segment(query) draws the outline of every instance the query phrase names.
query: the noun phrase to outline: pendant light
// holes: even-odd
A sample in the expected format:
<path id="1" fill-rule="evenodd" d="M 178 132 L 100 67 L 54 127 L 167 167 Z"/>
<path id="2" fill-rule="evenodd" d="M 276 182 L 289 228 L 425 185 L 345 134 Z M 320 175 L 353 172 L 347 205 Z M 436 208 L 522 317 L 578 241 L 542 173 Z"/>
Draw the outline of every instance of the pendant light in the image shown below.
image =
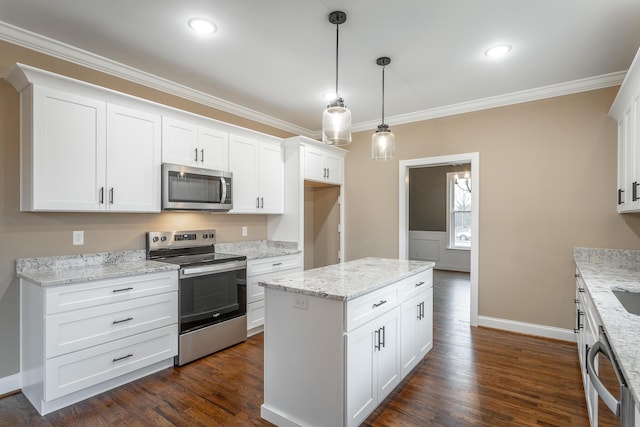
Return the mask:
<path id="1" fill-rule="evenodd" d="M 327 107 L 323 113 L 322 129 L 323 139 L 323 143 L 331 145 L 346 145 L 351 143 L 351 113 L 344 104 L 343 98 L 339 96 L 338 87 L 338 58 L 339 36 L 339 25 L 345 23 L 347 17 L 345 12 L 339 11 L 334 11 L 329 14 L 329 22 L 336 25 L 336 97 Z"/>
<path id="2" fill-rule="evenodd" d="M 391 60 L 389 57 L 381 57 L 376 60 L 377 65 L 382 66 L 382 118 L 381 123 L 372 137 L 372 159 L 377 160 L 389 160 L 394 158 L 395 152 L 395 135 L 389 130 L 389 126 L 384 123 L 384 77 L 385 67 L 390 64 Z"/>

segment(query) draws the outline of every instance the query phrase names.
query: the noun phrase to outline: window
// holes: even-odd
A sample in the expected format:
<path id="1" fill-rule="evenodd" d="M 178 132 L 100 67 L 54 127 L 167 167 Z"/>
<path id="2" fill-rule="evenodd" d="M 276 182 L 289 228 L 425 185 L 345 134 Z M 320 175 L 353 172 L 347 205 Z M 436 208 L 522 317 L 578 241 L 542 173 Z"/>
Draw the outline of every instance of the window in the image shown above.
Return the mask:
<path id="1" fill-rule="evenodd" d="M 448 215 L 447 228 L 449 235 L 449 247 L 452 249 L 470 250 L 472 234 L 471 225 L 472 216 L 471 213 L 471 184 L 470 171 L 464 171 L 455 173 L 447 173 L 448 205 L 447 203 Z"/>

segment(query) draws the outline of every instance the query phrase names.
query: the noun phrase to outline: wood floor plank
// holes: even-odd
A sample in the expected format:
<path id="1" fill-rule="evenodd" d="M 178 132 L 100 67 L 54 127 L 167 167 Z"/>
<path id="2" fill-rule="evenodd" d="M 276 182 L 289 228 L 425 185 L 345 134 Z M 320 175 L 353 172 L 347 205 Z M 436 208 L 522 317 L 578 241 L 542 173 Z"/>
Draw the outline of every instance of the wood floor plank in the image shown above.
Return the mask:
<path id="1" fill-rule="evenodd" d="M 469 274 L 437 271 L 434 275 L 434 348 L 415 369 L 362 425 L 367 427 L 468 426 L 589 426 L 575 344 L 527 336 L 484 328 L 470 328 L 469 323 Z M 178 368 L 171 368 L 41 417 L 20 392 L 0 399 L 0 427 L 40 426 L 45 427 L 72 426 L 92 427 L 123 426 L 129 427 L 164 426 L 272 426 L 260 417 L 260 406 L 263 401 L 263 334 L 257 334 L 241 344 Z"/>

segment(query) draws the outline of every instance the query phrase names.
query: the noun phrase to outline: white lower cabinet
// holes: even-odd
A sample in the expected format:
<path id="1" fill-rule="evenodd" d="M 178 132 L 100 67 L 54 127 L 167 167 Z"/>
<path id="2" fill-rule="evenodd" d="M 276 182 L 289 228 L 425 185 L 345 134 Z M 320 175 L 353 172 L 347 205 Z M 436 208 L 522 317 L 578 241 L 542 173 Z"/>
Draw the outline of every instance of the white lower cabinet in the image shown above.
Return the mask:
<path id="1" fill-rule="evenodd" d="M 247 329 L 250 335 L 262 331 L 265 317 L 264 292 L 264 288 L 258 285 L 260 281 L 268 278 L 272 278 L 282 274 L 290 273 L 298 271 L 302 271 L 302 259 L 300 254 L 295 254 L 251 260 L 247 260 Z"/>
<path id="2" fill-rule="evenodd" d="M 51 287 L 43 287 L 21 279 L 21 345 L 22 391 L 39 413 L 43 415 L 148 374 L 173 365 L 173 358 L 178 352 L 178 281 L 177 270 Z"/>
<path id="3" fill-rule="evenodd" d="M 403 378 L 420 362 L 426 353 L 432 349 L 433 345 L 433 289 L 430 287 L 401 305 L 401 312 L 402 348 L 401 373 Z"/>
<path id="4" fill-rule="evenodd" d="M 348 425 L 360 425 L 366 418 L 399 383 L 401 378 L 400 363 L 400 341 L 399 337 L 400 321 L 400 309 L 396 308 L 360 327 L 347 335 L 346 356 L 346 401 Z"/>
<path id="5" fill-rule="evenodd" d="M 261 408 L 261 416 L 276 425 L 299 426 L 358 426 L 367 418 L 432 347 L 433 328 L 432 317 L 432 270 L 429 269 L 348 301 L 337 300 L 267 288 L 265 295 L 266 320 L 265 325 L 265 384 L 264 403 Z"/>

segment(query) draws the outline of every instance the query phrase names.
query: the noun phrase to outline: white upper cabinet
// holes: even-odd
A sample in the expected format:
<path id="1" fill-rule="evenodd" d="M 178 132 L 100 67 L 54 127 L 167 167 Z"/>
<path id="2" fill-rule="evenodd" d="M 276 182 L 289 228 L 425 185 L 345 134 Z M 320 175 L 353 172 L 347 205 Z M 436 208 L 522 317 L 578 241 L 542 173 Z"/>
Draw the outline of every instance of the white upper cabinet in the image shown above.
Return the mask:
<path id="1" fill-rule="evenodd" d="M 21 149 L 21 211 L 93 211 L 103 208 L 105 181 L 106 113 L 106 103 L 97 100 L 44 87 L 29 86 L 22 94 L 21 105 L 22 110 Z"/>
<path id="2" fill-rule="evenodd" d="M 7 78 L 21 93 L 21 211 L 160 212 L 161 115 L 146 110 L 143 102 L 108 90 L 26 66 L 20 65 L 15 68 Z"/>
<path id="3" fill-rule="evenodd" d="M 284 212 L 284 165 L 281 144 L 231 134 L 229 141 L 229 169 L 233 174 L 233 208 L 230 213 L 249 213 L 280 214 Z"/>
<path id="4" fill-rule="evenodd" d="M 309 180 L 337 184 L 343 184 L 344 157 L 334 153 L 328 148 L 307 144 L 304 145 L 304 179 Z"/>
<path id="5" fill-rule="evenodd" d="M 29 211 L 107 211 L 130 212 L 156 212 L 160 210 L 160 116 L 147 113 L 90 98 L 45 87 L 31 86 L 23 93 L 22 166 L 22 190 L 21 209 Z"/>
<path id="6" fill-rule="evenodd" d="M 116 105 L 107 104 L 106 185 L 104 205 L 108 211 L 129 212 L 156 212 L 160 210 L 160 190 L 161 138 L 161 123 L 160 116 Z"/>
<path id="7" fill-rule="evenodd" d="M 228 133 L 163 116 L 162 123 L 162 162 L 224 171 L 228 171 Z"/>
<path id="8" fill-rule="evenodd" d="M 640 74 L 640 49 L 629 70 L 614 102 L 608 114 L 618 121 L 618 168 L 617 209 L 619 213 L 640 211 Z"/>

